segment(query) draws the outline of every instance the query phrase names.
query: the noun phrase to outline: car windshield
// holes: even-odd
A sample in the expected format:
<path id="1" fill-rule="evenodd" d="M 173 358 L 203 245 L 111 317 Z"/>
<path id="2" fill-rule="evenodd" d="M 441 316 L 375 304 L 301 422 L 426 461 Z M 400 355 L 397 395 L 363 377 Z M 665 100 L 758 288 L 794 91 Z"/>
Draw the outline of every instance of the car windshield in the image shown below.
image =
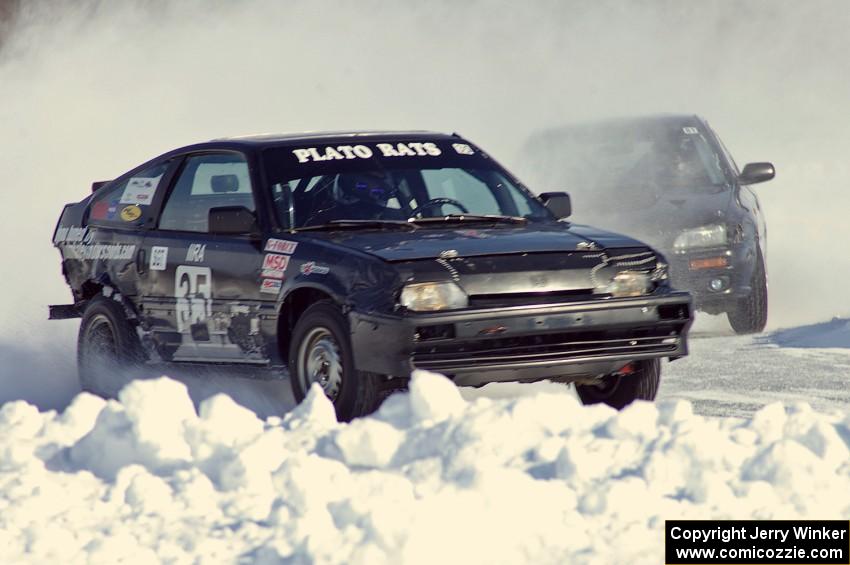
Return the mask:
<path id="1" fill-rule="evenodd" d="M 572 192 L 625 195 L 634 191 L 661 194 L 705 190 L 716 192 L 727 187 L 727 178 L 719 151 L 714 148 L 702 126 L 696 122 L 640 121 L 624 121 L 576 126 L 540 136 L 530 144 L 529 153 L 536 162 L 532 164 L 546 180 L 568 188 Z"/>
<path id="2" fill-rule="evenodd" d="M 552 221 L 552 214 L 524 188 L 517 183 L 492 160 L 467 144 L 455 143 L 393 141 L 389 143 L 340 144 L 273 148 L 265 152 L 264 159 L 279 220 L 286 228 L 296 229 L 330 225 L 340 226 L 343 221 L 361 221 L 360 225 L 350 222 L 345 227 L 391 228 L 399 222 L 421 222 L 422 227 L 438 225 L 440 217 L 446 222 L 471 221 L 509 224 L 518 221 Z"/>

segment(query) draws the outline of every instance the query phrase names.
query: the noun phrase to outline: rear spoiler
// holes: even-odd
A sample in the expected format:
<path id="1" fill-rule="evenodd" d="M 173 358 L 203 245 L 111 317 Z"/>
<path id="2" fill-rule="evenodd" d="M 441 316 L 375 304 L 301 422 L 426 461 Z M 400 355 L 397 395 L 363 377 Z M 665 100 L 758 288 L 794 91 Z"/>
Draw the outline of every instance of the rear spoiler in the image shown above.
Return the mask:
<path id="1" fill-rule="evenodd" d="M 91 188 L 93 194 L 95 192 L 103 186 L 112 181 L 97 181 L 93 182 Z"/>

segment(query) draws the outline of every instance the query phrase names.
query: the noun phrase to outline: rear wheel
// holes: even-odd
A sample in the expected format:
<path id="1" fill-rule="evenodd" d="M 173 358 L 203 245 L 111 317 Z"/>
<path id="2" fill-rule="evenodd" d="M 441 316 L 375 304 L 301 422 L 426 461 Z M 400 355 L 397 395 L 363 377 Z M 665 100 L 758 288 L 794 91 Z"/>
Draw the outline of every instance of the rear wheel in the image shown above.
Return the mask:
<path id="1" fill-rule="evenodd" d="M 79 381 L 83 391 L 107 397 L 115 396 L 122 386 L 131 379 L 133 370 L 139 366 L 143 358 L 141 345 L 133 327 L 127 319 L 121 304 L 98 295 L 90 301 L 84 312 L 78 336 L 77 360 Z"/>
<path id="2" fill-rule="evenodd" d="M 726 313 L 732 329 L 738 334 L 760 333 L 765 328 L 768 314 L 768 291 L 766 274 L 762 258 L 759 254 L 751 282 L 751 294 L 738 302 L 733 309 Z"/>
<path id="3" fill-rule="evenodd" d="M 635 400 L 642 400 L 653 401 L 657 394 L 660 383 L 661 368 L 659 359 L 649 359 L 651 360 L 637 361 L 627 366 L 628 370 L 606 376 L 599 383 L 591 384 L 575 385 L 578 395 L 584 405 L 603 403 L 620 410 Z"/>
<path id="4" fill-rule="evenodd" d="M 315 383 L 319 384 L 325 394 L 333 403 L 339 419 L 345 421 L 371 413 L 379 405 L 382 378 L 377 375 L 357 371 L 354 365 L 352 348 L 350 343 L 347 320 L 332 302 L 320 302 L 309 307 L 298 320 L 293 331 L 289 355 L 289 368 L 291 384 L 295 398 L 299 402 L 304 399 L 311 386 Z"/>

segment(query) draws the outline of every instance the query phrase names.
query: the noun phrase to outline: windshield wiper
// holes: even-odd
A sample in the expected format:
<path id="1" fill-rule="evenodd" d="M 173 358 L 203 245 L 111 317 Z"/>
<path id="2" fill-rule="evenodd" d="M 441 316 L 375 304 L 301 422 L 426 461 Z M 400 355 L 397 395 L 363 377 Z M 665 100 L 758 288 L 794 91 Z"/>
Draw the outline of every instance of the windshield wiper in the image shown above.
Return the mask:
<path id="1" fill-rule="evenodd" d="M 517 216 L 513 216 L 490 214 L 481 215 L 475 214 L 449 214 L 445 216 L 421 218 L 410 218 L 407 222 L 420 223 L 433 223 L 456 222 L 474 222 L 479 223 L 483 222 L 496 223 L 524 224 L 528 222 L 527 218 Z"/>
<path id="2" fill-rule="evenodd" d="M 346 219 L 341 219 L 337 220 L 333 220 L 327 223 L 296 228 L 294 231 L 327 230 L 354 229 L 393 228 L 404 229 L 410 231 L 415 231 L 418 227 L 409 221 L 395 220 L 368 220 Z"/>

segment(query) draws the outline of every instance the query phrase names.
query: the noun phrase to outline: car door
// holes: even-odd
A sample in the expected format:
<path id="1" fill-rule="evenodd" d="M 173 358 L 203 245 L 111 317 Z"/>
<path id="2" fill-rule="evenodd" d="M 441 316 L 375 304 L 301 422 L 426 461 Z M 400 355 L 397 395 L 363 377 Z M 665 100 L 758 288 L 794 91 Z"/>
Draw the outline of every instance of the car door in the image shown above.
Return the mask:
<path id="1" fill-rule="evenodd" d="M 157 348 L 165 358 L 172 361 L 266 363 L 268 356 L 260 328 L 262 312 L 273 307 L 275 297 L 261 291 L 260 275 L 263 259 L 259 233 L 216 233 L 209 224 L 210 210 L 223 208 L 238 209 L 256 214 L 256 200 L 246 157 L 239 152 L 211 152 L 187 156 L 162 205 L 156 229 L 149 232 L 144 242 L 143 302 Z"/>

